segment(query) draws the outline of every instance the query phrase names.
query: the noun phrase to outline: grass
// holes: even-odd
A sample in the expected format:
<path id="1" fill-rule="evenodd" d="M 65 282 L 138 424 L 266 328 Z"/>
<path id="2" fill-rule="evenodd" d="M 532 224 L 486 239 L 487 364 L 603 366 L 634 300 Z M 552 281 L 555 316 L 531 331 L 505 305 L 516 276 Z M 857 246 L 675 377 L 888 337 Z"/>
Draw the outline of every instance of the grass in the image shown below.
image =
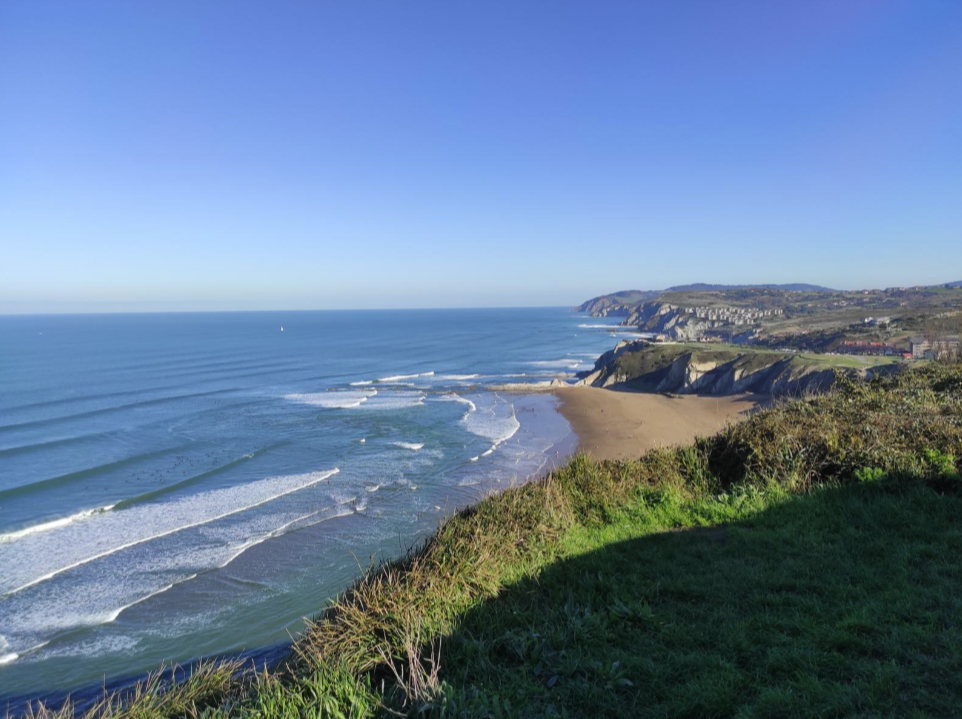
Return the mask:
<path id="1" fill-rule="evenodd" d="M 508 588 L 497 598 L 469 612 L 449 639 L 448 666 L 437 715 L 497 715 L 495 707 L 514 709 L 504 715 L 674 717 L 749 717 L 890 715 L 949 716 L 962 704 L 962 566 L 955 559 L 962 550 L 961 500 L 918 487 L 894 489 L 870 485 L 819 490 L 807 496 L 787 498 L 776 492 L 743 493 L 690 501 L 669 492 L 652 492 L 630 504 L 605 528 L 573 530 L 563 541 L 563 555 L 541 572 Z"/>
<path id="2" fill-rule="evenodd" d="M 284 665 L 255 675 L 210 667 L 164 692 L 158 685 L 104 711 L 109 718 L 214 717 L 361 717 L 402 715 L 440 717 L 624 716 L 691 717 L 953 716 L 962 704 L 962 484 L 956 457 L 962 456 L 962 369 L 931 366 L 868 383 L 843 380 L 833 394 L 781 404 L 690 446 L 649 452 L 637 461 L 596 463 L 581 455 L 549 477 L 490 498 L 452 518 L 418 550 L 365 576 L 315 620 Z"/>

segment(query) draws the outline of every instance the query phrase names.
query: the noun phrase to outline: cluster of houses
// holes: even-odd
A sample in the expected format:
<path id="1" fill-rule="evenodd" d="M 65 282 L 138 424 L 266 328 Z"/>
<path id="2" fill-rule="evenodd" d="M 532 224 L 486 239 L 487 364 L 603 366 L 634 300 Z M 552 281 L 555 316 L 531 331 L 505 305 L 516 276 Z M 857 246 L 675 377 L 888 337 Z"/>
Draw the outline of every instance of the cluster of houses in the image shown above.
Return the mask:
<path id="1" fill-rule="evenodd" d="M 724 306 L 720 307 L 683 307 L 684 312 L 695 316 L 701 319 L 724 322 L 736 325 L 754 324 L 756 320 L 783 315 L 784 310 L 780 308 L 768 309 Z"/>
<path id="2" fill-rule="evenodd" d="M 846 354 L 870 355 L 875 356 L 898 356 L 904 353 L 893 345 L 882 342 L 857 341 L 848 340 L 841 342 L 838 349 Z"/>
<path id="3" fill-rule="evenodd" d="M 960 337 L 955 335 L 932 338 L 920 337 L 910 337 L 910 344 L 911 358 L 916 359 L 940 359 L 948 357 L 960 357 Z"/>

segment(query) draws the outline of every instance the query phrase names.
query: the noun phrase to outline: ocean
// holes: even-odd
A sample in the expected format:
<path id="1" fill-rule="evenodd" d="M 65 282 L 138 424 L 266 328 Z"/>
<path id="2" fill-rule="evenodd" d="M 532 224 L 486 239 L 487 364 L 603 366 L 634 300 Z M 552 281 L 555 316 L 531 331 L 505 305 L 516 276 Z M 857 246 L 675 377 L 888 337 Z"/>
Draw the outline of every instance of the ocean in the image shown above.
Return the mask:
<path id="1" fill-rule="evenodd" d="M 556 308 L 532 309 L 0 316 L 0 697 L 67 690 L 156 669 L 161 664 L 272 646 L 298 632 L 304 621 L 378 559 L 400 555 L 457 509 L 493 492 L 539 475 L 572 452 L 577 442 L 551 394 L 497 391 L 498 384 L 543 382 L 588 368 L 627 331 L 610 329 L 609 322 Z"/>

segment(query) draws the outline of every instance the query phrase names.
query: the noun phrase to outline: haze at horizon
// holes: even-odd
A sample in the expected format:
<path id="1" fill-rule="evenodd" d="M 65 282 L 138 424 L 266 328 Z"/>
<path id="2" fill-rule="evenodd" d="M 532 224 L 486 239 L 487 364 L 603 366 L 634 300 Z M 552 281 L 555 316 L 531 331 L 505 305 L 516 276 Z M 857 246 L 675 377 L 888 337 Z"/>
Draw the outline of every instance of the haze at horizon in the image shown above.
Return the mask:
<path id="1" fill-rule="evenodd" d="M 602 9 L 571 2 L 401 5 L 225 2 L 86 5 L 13 1 L 0 9 L 0 313 L 28 312 L 570 305 L 603 292 L 680 284 L 809 282 L 842 289 L 962 280 L 962 82 L 962 4 L 945 2 L 613 3 Z"/>

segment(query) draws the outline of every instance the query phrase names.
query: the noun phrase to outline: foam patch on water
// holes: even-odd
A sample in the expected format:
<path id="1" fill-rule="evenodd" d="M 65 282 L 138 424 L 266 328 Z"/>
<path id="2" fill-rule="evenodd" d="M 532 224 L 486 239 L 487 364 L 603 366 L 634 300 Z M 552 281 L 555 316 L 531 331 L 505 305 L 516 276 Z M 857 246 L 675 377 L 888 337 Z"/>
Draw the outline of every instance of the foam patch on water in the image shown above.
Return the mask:
<path id="1" fill-rule="evenodd" d="M 369 410 L 396 410 L 422 406 L 427 396 L 423 393 L 418 391 L 403 391 L 391 392 L 383 391 L 368 402 L 357 406 L 358 409 Z"/>
<path id="2" fill-rule="evenodd" d="M 325 408 L 338 409 L 356 408 L 378 394 L 376 389 L 363 391 L 356 391 L 348 390 L 312 393 L 298 393 L 284 395 L 284 399 L 292 402 Z"/>
<path id="3" fill-rule="evenodd" d="M 16 653 L 6 651 L 9 647 L 9 643 L 3 635 L 0 635 L 0 665 L 6 664 L 14 661 L 20 656 Z"/>
<path id="4" fill-rule="evenodd" d="M 208 570 L 225 567 L 254 546 L 295 529 L 353 512 L 354 497 L 340 499 L 327 493 L 312 500 L 322 505 L 305 512 L 303 508 L 309 497 L 283 498 L 318 484 L 336 474 L 336 470 L 260 480 L 249 484 L 214 490 L 167 502 L 132 506 L 45 534 L 35 534 L 9 545 L 0 555 L 0 573 L 4 594 L 0 599 L 4 630 L 14 645 L 2 654 L 20 653 L 69 629 L 113 622 L 123 612 Z"/>
<path id="5" fill-rule="evenodd" d="M 428 372 L 412 374 L 387 376 L 376 380 L 380 383 L 394 383 L 406 380 L 421 378 L 432 377 L 436 374 L 433 370 Z"/>
<path id="6" fill-rule="evenodd" d="M 454 393 L 440 395 L 434 399 L 438 401 L 451 401 L 463 404 L 467 407 L 466 413 L 462 418 L 462 420 L 466 420 L 469 414 L 477 411 L 477 406 L 474 401 Z"/>
<path id="7" fill-rule="evenodd" d="M 53 531 L 26 535 L 0 554 L 0 592 L 6 595 L 15 593 L 60 574 L 116 552 L 245 511 L 318 483 L 338 473 L 336 468 L 328 471 L 271 478 L 232 487 L 208 491 L 166 502 L 135 505 L 122 510 L 93 515 L 88 521 L 66 524 Z"/>
<path id="8" fill-rule="evenodd" d="M 417 451 L 422 449 L 424 447 L 424 443 L 412 443 L 400 441 L 391 443 L 395 446 L 413 451 Z"/>
<path id="9" fill-rule="evenodd" d="M 442 379 L 456 381 L 464 381 L 478 378 L 481 375 L 477 374 L 451 374 L 447 375 L 442 375 Z"/>
<path id="10" fill-rule="evenodd" d="M 501 444 L 511 438 L 520 429 L 520 424 L 515 414 L 513 404 L 496 395 L 490 395 L 484 405 L 478 404 L 475 412 L 469 412 L 461 421 L 462 426 L 471 433 L 488 440 L 492 443 L 490 448 L 479 456 L 488 456 Z M 483 401 L 479 396 L 479 402 Z"/>
<path id="11" fill-rule="evenodd" d="M 106 512 L 111 510 L 117 505 L 106 505 L 107 506 L 82 511 L 69 516 L 58 519 L 45 522 L 12 532 L 0 534 L 0 543 L 12 542 L 30 535 L 62 528 L 74 522 L 81 521 L 99 513 Z"/>

